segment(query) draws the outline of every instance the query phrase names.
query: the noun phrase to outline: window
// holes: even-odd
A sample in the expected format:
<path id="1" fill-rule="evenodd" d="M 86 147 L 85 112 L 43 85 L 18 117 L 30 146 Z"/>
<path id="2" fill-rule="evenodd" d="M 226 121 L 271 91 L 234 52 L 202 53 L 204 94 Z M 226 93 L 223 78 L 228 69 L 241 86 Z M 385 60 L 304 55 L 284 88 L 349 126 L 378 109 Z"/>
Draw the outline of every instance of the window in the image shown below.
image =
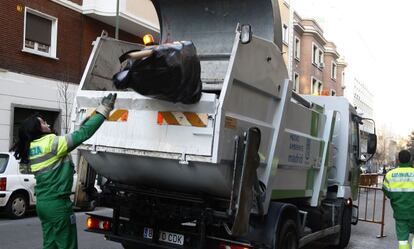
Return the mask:
<path id="1" fill-rule="evenodd" d="M 300 39 L 297 37 L 295 37 L 294 50 L 294 55 L 295 59 L 300 60 Z"/>
<path id="2" fill-rule="evenodd" d="M 29 8 L 25 8 L 25 13 L 24 40 L 23 51 L 49 57 L 56 57 L 57 26 L 57 18 L 50 16 Z"/>
<path id="3" fill-rule="evenodd" d="M 336 96 L 336 91 L 332 89 L 330 91 L 330 95 L 332 96 Z"/>
<path id="4" fill-rule="evenodd" d="M 311 94 L 314 95 L 320 95 L 322 91 L 322 82 L 318 80 L 317 79 L 312 77 Z"/>
<path id="5" fill-rule="evenodd" d="M 6 169 L 7 163 L 8 165 L 9 155 L 7 154 L 0 154 L 0 173 L 4 173 Z"/>
<path id="6" fill-rule="evenodd" d="M 283 24 L 283 27 L 282 40 L 285 44 L 288 44 L 288 39 L 289 35 L 288 37 L 289 33 L 288 30 L 288 26 L 285 24 Z"/>
<path id="7" fill-rule="evenodd" d="M 299 93 L 300 87 L 299 78 L 299 74 L 295 72 L 294 75 L 293 87 L 293 91 L 297 92 L 298 93 Z"/>
<path id="8" fill-rule="evenodd" d="M 336 80 L 337 68 L 337 67 L 336 63 L 332 62 L 331 69 L 331 78 L 334 80 Z"/>
<path id="9" fill-rule="evenodd" d="M 323 64 L 324 58 L 324 54 L 322 50 L 317 45 L 313 43 L 312 52 L 312 63 L 318 67 L 318 68 L 322 69 L 324 66 L 324 62 Z"/>

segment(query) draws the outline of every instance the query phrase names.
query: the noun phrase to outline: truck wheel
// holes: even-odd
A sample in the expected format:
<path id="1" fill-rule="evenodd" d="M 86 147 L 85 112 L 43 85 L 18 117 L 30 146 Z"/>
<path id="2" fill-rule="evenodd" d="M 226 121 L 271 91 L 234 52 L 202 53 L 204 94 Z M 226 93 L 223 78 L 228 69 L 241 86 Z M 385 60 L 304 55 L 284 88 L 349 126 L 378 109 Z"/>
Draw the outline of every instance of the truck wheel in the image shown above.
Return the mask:
<path id="1" fill-rule="evenodd" d="M 298 232 L 296 224 L 293 220 L 289 219 L 283 223 L 283 224 L 280 230 L 279 234 L 277 238 L 277 244 L 276 249 L 297 249 L 298 247 Z"/>
<path id="2" fill-rule="evenodd" d="M 339 244 L 332 248 L 335 249 L 342 249 L 346 248 L 350 240 L 351 232 L 352 212 L 352 208 L 346 207 L 345 206 L 343 213 L 341 225 L 341 230 L 339 234 Z"/>
<path id="3" fill-rule="evenodd" d="M 8 202 L 5 209 L 8 216 L 13 219 L 19 219 L 23 217 L 26 213 L 28 206 L 28 202 L 26 196 L 20 193 L 16 194 L 13 194 L 8 201 Z"/>

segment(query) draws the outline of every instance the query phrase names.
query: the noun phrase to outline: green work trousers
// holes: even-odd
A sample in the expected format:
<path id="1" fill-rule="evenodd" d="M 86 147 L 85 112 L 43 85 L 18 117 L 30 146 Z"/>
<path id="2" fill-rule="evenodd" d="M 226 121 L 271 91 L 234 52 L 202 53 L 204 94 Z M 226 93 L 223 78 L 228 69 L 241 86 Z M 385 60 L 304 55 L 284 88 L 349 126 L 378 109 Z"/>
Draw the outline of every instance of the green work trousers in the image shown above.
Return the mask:
<path id="1" fill-rule="evenodd" d="M 396 228 L 396 232 L 398 240 L 399 241 L 408 241 L 409 237 L 409 234 L 413 234 L 414 232 L 414 219 L 409 220 L 401 219 L 397 219 L 395 220 Z"/>
<path id="2" fill-rule="evenodd" d="M 37 201 L 36 210 L 41 222 L 43 234 L 43 249 L 77 249 L 77 237 L 76 220 L 72 208 L 72 203 L 69 198 L 60 198 L 62 199 L 48 200 L 47 201 L 41 200 Z"/>

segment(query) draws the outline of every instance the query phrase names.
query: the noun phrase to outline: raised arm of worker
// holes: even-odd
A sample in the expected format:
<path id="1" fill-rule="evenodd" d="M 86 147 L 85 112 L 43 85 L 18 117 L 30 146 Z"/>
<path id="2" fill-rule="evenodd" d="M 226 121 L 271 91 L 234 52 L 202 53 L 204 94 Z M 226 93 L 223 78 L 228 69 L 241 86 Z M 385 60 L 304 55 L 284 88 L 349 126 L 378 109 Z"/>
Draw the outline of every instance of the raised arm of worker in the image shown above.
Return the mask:
<path id="1" fill-rule="evenodd" d="M 96 114 L 92 116 L 82 124 L 80 128 L 72 133 L 68 134 L 64 136 L 55 136 L 52 147 L 52 149 L 54 145 L 56 149 L 56 156 L 61 157 L 65 156 L 68 153 L 93 136 L 93 135 L 102 124 L 104 120 L 108 118 L 111 111 L 113 110 L 116 97 L 116 94 L 110 94 L 102 99 L 101 105 L 96 108 Z"/>
<path id="2" fill-rule="evenodd" d="M 29 162 L 32 171 L 36 176 L 37 184 L 35 188 L 38 199 L 46 198 L 49 199 L 57 196 L 70 195 L 73 181 L 67 181 L 63 178 L 72 178 L 74 171 L 73 165 L 69 160 L 68 153 L 92 136 L 102 124 L 114 107 L 114 103 L 116 98 L 116 94 L 110 94 L 104 97 L 100 105 L 96 110 L 96 114 L 91 117 L 77 130 L 72 133 L 62 136 L 57 136 L 54 134 L 47 133 L 48 126 L 46 122 L 40 118 L 41 128 L 44 135 L 30 143 L 29 158 Z"/>

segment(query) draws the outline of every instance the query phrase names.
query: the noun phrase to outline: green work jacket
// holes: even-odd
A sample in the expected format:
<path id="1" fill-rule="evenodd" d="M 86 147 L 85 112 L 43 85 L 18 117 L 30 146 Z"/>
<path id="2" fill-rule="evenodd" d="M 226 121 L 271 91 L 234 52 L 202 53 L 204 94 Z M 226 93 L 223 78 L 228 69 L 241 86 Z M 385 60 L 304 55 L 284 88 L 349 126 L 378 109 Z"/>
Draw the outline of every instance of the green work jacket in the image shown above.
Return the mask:
<path id="1" fill-rule="evenodd" d="M 393 209 L 395 219 L 414 219 L 414 169 L 411 165 L 407 164 L 400 164 L 399 167 L 388 172 L 385 177 L 383 185 L 383 189 L 385 194 L 391 201 L 391 205 Z"/>
<path id="2" fill-rule="evenodd" d="M 31 142 L 29 154 L 29 163 L 31 170 L 35 175 L 36 182 L 35 189 L 36 196 L 38 201 L 42 201 L 53 200 L 57 198 L 63 198 L 67 197 L 71 194 L 73 182 L 74 166 L 68 154 L 83 142 L 91 137 L 101 125 L 105 119 L 103 115 L 97 113 L 82 125 L 78 130 L 64 136 L 57 136 L 54 134 L 48 134 L 43 136 L 38 139 Z"/>

